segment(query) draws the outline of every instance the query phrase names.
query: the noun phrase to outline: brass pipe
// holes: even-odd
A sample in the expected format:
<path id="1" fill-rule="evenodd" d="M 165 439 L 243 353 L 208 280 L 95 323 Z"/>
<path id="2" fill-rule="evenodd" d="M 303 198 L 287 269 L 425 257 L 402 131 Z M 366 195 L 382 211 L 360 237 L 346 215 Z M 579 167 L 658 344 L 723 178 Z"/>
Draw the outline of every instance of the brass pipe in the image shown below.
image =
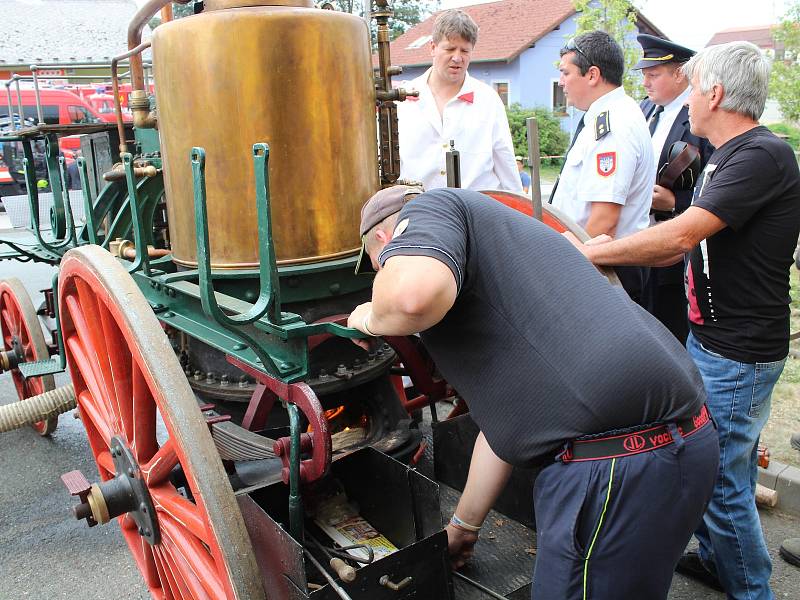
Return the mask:
<path id="1" fill-rule="evenodd" d="M 161 9 L 161 23 L 165 23 L 169 22 L 173 20 L 173 11 L 172 4 L 170 3 L 166 5 Z"/>
<path id="2" fill-rule="evenodd" d="M 146 91 L 144 85 L 144 76 L 142 60 L 140 54 L 130 54 L 130 68 L 132 88 L 129 103 L 134 119 L 134 127 L 143 128 L 153 128 L 156 120 L 150 114 Z M 148 0 L 135 14 L 128 27 L 127 36 L 129 50 L 135 50 L 141 43 L 141 38 L 144 27 L 156 13 L 169 4 L 173 0 Z M 180 4 L 186 4 L 191 0 L 174 0 Z"/>
<path id="3" fill-rule="evenodd" d="M 132 260 L 136 258 L 136 248 L 134 242 L 119 238 L 109 243 L 109 252 L 113 255 L 118 257 Z M 160 258 L 171 254 L 173 252 L 168 249 L 160 249 L 148 244 L 147 248 L 148 258 Z"/>
<path id="4" fill-rule="evenodd" d="M 151 46 L 151 42 L 148 41 L 137 46 L 128 52 L 112 58 L 111 65 L 112 88 L 114 97 L 118 134 L 120 142 L 119 149 L 121 153 L 128 151 L 124 131 L 124 123 L 122 113 L 121 101 L 119 97 L 119 88 L 118 65 L 119 61 L 129 58 L 135 54 L 139 54 Z"/>
<path id="5" fill-rule="evenodd" d="M 419 96 L 417 91 L 407 92 L 404 88 L 392 89 L 391 77 L 402 73 L 401 67 L 391 65 L 389 20 L 394 14 L 387 0 L 375 0 L 375 10 L 370 14 L 377 22 L 377 50 L 379 65 L 375 84 L 379 118 L 379 157 L 381 169 L 381 184 L 388 185 L 394 183 L 400 176 L 400 162 L 397 109 L 395 101 L 403 101 L 408 96 Z"/>
<path id="6" fill-rule="evenodd" d="M 147 249 L 149 258 L 161 258 L 167 256 L 171 254 L 171 250 L 167 249 L 159 249 L 149 245 Z M 121 257 L 132 260 L 136 258 L 136 251 L 135 247 L 129 247 L 124 249 Z"/>
<path id="7" fill-rule="evenodd" d="M 171 3 L 172 0 L 149 0 L 134 15 L 128 27 L 127 36 L 129 50 L 132 50 L 141 44 L 141 38 L 144 27 L 150 20 L 157 13 L 165 6 Z M 135 57 L 131 54 L 131 70 L 132 88 L 135 90 L 144 90 L 144 78 L 142 62 L 140 57 Z M 174 0 L 180 4 L 186 4 L 191 0 Z"/>
<path id="8" fill-rule="evenodd" d="M 124 169 L 120 165 L 119 167 L 115 166 L 112 170 L 103 173 L 103 179 L 108 182 L 124 180 L 126 176 Z M 145 166 L 134 166 L 133 173 L 135 177 L 155 177 L 158 173 L 158 169 L 152 165 Z"/>

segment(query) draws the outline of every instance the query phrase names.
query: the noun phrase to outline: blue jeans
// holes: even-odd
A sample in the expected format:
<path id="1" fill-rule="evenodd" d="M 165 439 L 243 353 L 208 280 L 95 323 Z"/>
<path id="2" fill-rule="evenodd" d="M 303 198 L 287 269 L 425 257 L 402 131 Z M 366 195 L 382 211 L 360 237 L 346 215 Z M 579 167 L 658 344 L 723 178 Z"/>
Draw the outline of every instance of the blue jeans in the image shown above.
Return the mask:
<path id="1" fill-rule="evenodd" d="M 703 560 L 715 565 L 720 579 L 729 597 L 738 600 L 770 600 L 774 598 L 769 586 L 772 564 L 765 543 L 755 502 L 755 489 L 757 477 L 757 447 L 760 433 L 769 416 L 772 390 L 784 367 L 785 359 L 773 362 L 749 364 L 727 359 L 707 349 L 690 333 L 687 340 L 687 349 L 700 371 L 707 394 L 707 406 L 718 427 L 720 453 L 719 470 L 715 489 L 702 524 L 694 534 L 700 543 L 700 555 Z"/>

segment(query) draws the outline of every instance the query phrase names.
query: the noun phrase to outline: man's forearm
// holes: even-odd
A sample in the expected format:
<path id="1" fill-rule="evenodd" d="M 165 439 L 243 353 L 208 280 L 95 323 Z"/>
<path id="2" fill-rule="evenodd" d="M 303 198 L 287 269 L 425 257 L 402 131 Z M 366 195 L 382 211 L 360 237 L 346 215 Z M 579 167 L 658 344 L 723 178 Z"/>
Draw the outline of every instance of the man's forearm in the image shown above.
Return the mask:
<path id="1" fill-rule="evenodd" d="M 425 314 L 415 314 L 401 311 L 395 306 L 380 302 L 373 302 L 371 312 L 366 319 L 370 331 L 379 335 L 407 335 L 414 334 L 429 328 L 432 324 Z"/>
<path id="2" fill-rule="evenodd" d="M 460 519 L 472 525 L 480 526 L 497 498 L 504 488 L 512 471 L 512 466 L 495 455 L 481 431 L 476 440 L 466 485 L 455 512 Z"/>
<path id="3" fill-rule="evenodd" d="M 605 243 L 577 245 L 580 251 L 595 264 L 610 266 L 664 266 L 672 264 L 702 241 L 725 228 L 727 224 L 711 212 L 703 208 L 692 206 L 677 217 L 622 239 Z"/>

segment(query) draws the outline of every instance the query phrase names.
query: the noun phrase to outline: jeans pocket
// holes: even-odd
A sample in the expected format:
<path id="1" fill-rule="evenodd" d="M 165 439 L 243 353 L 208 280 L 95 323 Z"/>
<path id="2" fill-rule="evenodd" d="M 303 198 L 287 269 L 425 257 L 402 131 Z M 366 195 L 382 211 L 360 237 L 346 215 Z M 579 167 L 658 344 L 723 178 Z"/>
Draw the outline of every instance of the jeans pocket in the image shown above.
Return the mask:
<path id="1" fill-rule="evenodd" d="M 709 349 L 701 343 L 698 340 L 698 344 L 701 349 L 706 353 L 714 357 L 719 358 L 726 358 L 719 354 Z"/>
<path id="2" fill-rule="evenodd" d="M 764 406 L 771 397 L 772 391 L 783 370 L 786 358 L 781 360 L 763 363 L 755 363 L 755 368 L 753 388 L 749 412 L 749 416 L 757 419 L 760 415 Z"/>

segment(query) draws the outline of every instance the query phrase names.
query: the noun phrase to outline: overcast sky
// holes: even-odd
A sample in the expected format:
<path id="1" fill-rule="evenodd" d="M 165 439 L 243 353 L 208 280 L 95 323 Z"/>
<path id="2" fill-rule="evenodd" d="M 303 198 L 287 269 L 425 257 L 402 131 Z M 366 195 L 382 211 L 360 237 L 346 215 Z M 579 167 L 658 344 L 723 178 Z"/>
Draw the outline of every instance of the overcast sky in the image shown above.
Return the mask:
<path id="1" fill-rule="evenodd" d="M 724 29 L 771 24 L 779 21 L 784 11 L 784 7 L 789 5 L 792 0 L 633 0 L 634 5 L 638 7 L 646 17 L 674 41 L 696 50 L 705 46 L 713 34 Z M 448 8 L 483 3 L 496 0 L 440 0 L 441 8 Z M 138 4 L 142 4 L 147 0 L 135 0 Z"/>
<path id="2" fill-rule="evenodd" d="M 768 24 L 777 22 L 783 14 L 785 4 L 789 4 L 788 0 L 633 0 L 635 4 L 645 16 L 674 41 L 693 49 L 698 49 L 705 46 L 715 32 L 729 28 L 744 27 Z M 441 8 L 446 8 L 481 3 L 474 0 L 441 0 Z"/>

